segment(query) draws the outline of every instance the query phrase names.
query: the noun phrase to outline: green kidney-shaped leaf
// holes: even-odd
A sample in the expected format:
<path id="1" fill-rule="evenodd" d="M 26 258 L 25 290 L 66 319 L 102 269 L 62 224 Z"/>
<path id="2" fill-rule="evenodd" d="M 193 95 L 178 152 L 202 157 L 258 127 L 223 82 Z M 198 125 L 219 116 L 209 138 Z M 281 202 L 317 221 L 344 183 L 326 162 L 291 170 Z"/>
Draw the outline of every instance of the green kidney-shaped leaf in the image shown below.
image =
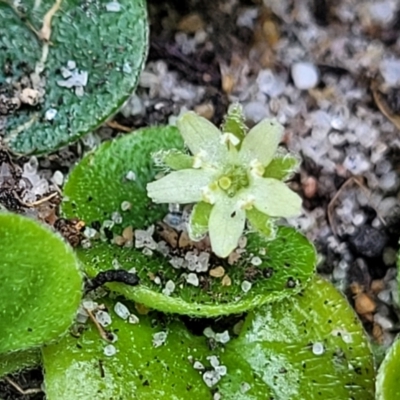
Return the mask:
<path id="1" fill-rule="evenodd" d="M 223 267 L 232 284 L 222 286 L 222 280 L 211 278 L 207 272 L 199 275 L 199 286 L 194 286 L 187 282 L 182 271 L 173 267 L 167 258 L 157 252 L 149 257 L 143 254 L 141 250 L 123 248 L 100 242 L 92 242 L 92 247 L 78 250 L 78 255 L 85 265 L 85 271 L 91 277 L 116 265 L 126 269 L 136 268 L 142 283 L 137 288 L 115 283 L 109 287 L 130 299 L 161 311 L 201 316 L 212 316 L 243 312 L 266 302 L 281 299 L 298 291 L 313 273 L 315 264 L 315 250 L 308 240 L 293 229 L 283 227 L 278 230 L 275 240 L 271 241 L 258 234 L 248 234 L 246 250 L 237 264 L 231 265 L 225 260 L 216 260 Z M 78 217 L 97 230 L 107 220 L 111 221 L 113 214 L 117 213 L 122 218 L 113 228 L 114 233 L 121 235 L 123 228 L 130 226 L 134 228 L 144 228 L 163 219 L 167 212 L 165 206 L 153 204 L 146 194 L 146 184 L 155 179 L 156 171 L 150 154 L 163 149 L 183 148 L 183 142 L 176 128 L 162 127 L 143 130 L 104 144 L 100 148 L 86 156 L 73 170 L 65 186 L 62 210 L 66 217 Z M 162 292 L 167 281 L 175 282 L 175 290 L 169 295 Z M 252 290 L 244 291 L 241 285 L 246 281 L 252 283 Z M 154 283 L 154 276 L 162 276 L 162 285 Z M 123 212 L 122 204 L 127 202 L 132 206 Z M 256 262 L 251 263 L 255 256 Z"/>
<path id="2" fill-rule="evenodd" d="M 392 400 L 400 398 L 400 339 L 397 339 L 389 350 L 384 360 L 379 369 L 377 377 L 376 386 L 376 400 Z"/>
<path id="3" fill-rule="evenodd" d="M 5 354 L 0 354 L 0 378 L 6 375 L 17 372 L 27 369 L 32 368 L 39 366 L 41 362 L 41 357 L 39 349 L 30 349 L 30 350 Z"/>
<path id="4" fill-rule="evenodd" d="M 247 252 L 238 263 L 232 266 L 225 260 L 219 260 L 232 282 L 230 286 L 223 286 L 221 279 L 210 278 L 207 273 L 197 275 L 207 283 L 206 289 L 188 284 L 182 276 L 183 271 L 175 269 L 164 257 L 156 253 L 149 257 L 138 250 L 122 248 L 104 243 L 95 243 L 90 249 L 78 249 L 78 256 L 84 264 L 85 273 L 92 277 L 117 265 L 128 270 L 134 267 L 141 280 L 140 285 L 133 287 L 118 283 L 108 284 L 110 288 L 130 299 L 155 309 L 166 312 L 209 317 L 244 312 L 267 302 L 279 300 L 298 292 L 307 281 L 313 272 L 315 261 L 315 250 L 305 237 L 290 228 L 280 227 L 275 240 L 269 241 L 257 234 L 248 235 Z M 251 264 L 252 255 L 259 254 L 260 249 L 265 249 L 265 254 L 259 256 L 263 263 L 256 267 Z M 169 280 L 173 281 L 176 287 L 173 293 L 167 295 L 163 293 L 164 286 Z M 242 290 L 242 282 L 252 280 L 254 275 L 252 287 L 247 293 Z M 162 276 L 163 284 L 158 285 L 150 278 L 154 276 Z"/>
<path id="5" fill-rule="evenodd" d="M 7 0 L 0 2 L 0 83 L 2 89 L 0 115 L 5 114 L 5 126 L 0 131 L 11 150 L 17 153 L 42 153 L 51 151 L 73 141 L 96 128 L 118 109 L 135 88 L 146 56 L 148 36 L 147 15 L 144 0 L 102 0 L 89 2 L 63 1 L 51 20 L 51 32 L 48 53 L 43 70 L 35 79 L 32 73 L 39 68 L 44 55 L 44 42 L 33 32 L 41 30 L 44 18 L 55 2 L 51 0 L 36 1 L 27 0 L 20 4 Z M 36 105 L 24 104 L 20 107 L 14 106 L 27 96 L 39 99 Z M 33 89 L 30 93 L 21 93 L 23 88 Z"/>
<path id="6" fill-rule="evenodd" d="M 78 339 L 67 334 L 58 344 L 49 345 L 43 348 L 43 358 L 45 373 L 46 399 L 57 400 L 95 399 L 99 400 L 120 399 L 129 399 L 152 400 L 156 398 L 182 400 L 190 398 L 197 399 L 212 399 L 209 388 L 202 382 L 199 372 L 194 369 L 190 362 L 191 357 L 204 363 L 208 351 L 203 338 L 193 336 L 179 322 L 164 323 L 156 316 L 139 316 L 139 324 L 132 324 L 117 316 L 113 310 L 116 301 L 106 301 L 113 322 L 106 328 L 116 333 L 118 339 L 113 345 L 117 354 L 110 356 L 105 355 L 105 347 L 111 345 L 102 339 L 92 323 Z M 162 332 L 166 333 L 165 342 L 156 338 Z M 132 313 L 135 309 L 131 304 L 125 303 Z"/>
<path id="7" fill-rule="evenodd" d="M 362 400 L 370 400 L 374 398 L 374 367 L 372 355 L 367 338 L 359 321 L 346 300 L 331 284 L 316 278 L 301 292 L 278 303 L 265 305 L 255 310 L 248 315 L 238 339 L 228 343 L 225 352 L 221 357 L 222 362 L 228 367 L 229 375 L 222 379 L 218 388 L 224 400 L 245 400 L 268 399 L 291 400 L 298 399 L 313 400 L 319 399 L 342 400 L 347 399 Z"/>
<path id="8" fill-rule="evenodd" d="M 56 338 L 65 332 L 72 322 L 80 301 L 82 289 L 82 277 L 78 267 L 78 262 L 71 248 L 56 235 L 36 222 L 27 218 L 7 213 L 0 213 L 0 280 L 1 284 L 0 299 L 0 354 L 13 351 L 22 350 L 41 345 Z"/>
<path id="9" fill-rule="evenodd" d="M 97 222 L 101 223 L 106 219 L 110 219 L 113 212 L 119 212 L 122 217 L 121 227 L 132 225 L 136 228 L 144 227 L 163 217 L 166 212 L 166 207 L 162 205 L 154 205 L 147 196 L 146 187 L 147 182 L 153 180 L 156 172 L 151 154 L 164 149 L 183 148 L 183 141 L 177 129 L 172 127 L 144 129 L 109 142 L 104 143 L 95 151 L 87 155 L 72 171 L 64 188 L 64 200 L 62 204 L 62 211 L 67 218 L 79 217 L 89 225 Z M 121 211 L 122 202 L 128 202 L 132 205 L 129 210 Z"/>

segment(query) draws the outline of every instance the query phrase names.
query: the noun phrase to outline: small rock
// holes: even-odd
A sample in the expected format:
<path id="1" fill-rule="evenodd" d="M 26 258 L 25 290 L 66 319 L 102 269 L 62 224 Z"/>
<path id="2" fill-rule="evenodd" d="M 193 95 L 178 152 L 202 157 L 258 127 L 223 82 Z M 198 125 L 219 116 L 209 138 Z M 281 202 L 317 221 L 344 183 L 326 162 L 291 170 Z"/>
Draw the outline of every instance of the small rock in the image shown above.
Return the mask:
<path id="1" fill-rule="evenodd" d="M 365 293 L 361 293 L 355 297 L 355 308 L 356 312 L 360 315 L 362 315 L 375 312 L 376 307 L 376 303 Z"/>
<path id="2" fill-rule="evenodd" d="M 195 13 L 191 14 L 190 14 L 183 17 L 178 24 L 178 30 L 188 33 L 194 33 L 199 30 L 202 30 L 204 27 L 204 22 L 199 14 Z"/>
<path id="3" fill-rule="evenodd" d="M 361 255 L 371 258 L 377 257 L 381 255 L 386 244 L 387 238 L 385 234 L 381 231 L 368 225 L 364 225 L 357 230 L 356 234 L 352 236 L 349 240 L 355 251 Z"/>
<path id="4" fill-rule="evenodd" d="M 318 84 L 319 78 L 319 73 L 315 65 L 311 63 L 307 62 L 298 62 L 293 65 L 291 72 L 294 83 L 297 88 L 301 90 L 306 90 L 314 88 Z"/>
<path id="5" fill-rule="evenodd" d="M 221 266 L 219 266 L 215 268 L 210 270 L 209 273 L 210 276 L 217 278 L 223 277 L 225 273 L 225 271 L 223 267 Z"/>

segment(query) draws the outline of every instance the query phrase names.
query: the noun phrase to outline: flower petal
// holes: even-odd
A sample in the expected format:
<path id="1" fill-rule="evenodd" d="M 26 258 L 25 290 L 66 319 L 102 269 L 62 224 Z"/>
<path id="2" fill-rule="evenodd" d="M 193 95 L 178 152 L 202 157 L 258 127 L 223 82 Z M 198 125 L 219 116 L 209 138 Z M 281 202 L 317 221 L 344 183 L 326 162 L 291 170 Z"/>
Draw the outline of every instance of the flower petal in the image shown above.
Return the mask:
<path id="1" fill-rule="evenodd" d="M 258 210 L 272 217 L 292 217 L 298 215 L 301 210 L 302 199 L 282 182 L 276 179 L 268 178 L 254 177 L 250 186 L 247 190 L 255 198 L 254 205 Z"/>
<path id="2" fill-rule="evenodd" d="M 237 247 L 238 241 L 243 232 L 245 224 L 245 211 L 237 208 L 237 199 L 224 196 L 215 203 L 211 211 L 209 222 L 209 233 L 212 249 L 215 254 L 220 257 L 226 257 Z"/>
<path id="3" fill-rule="evenodd" d="M 177 122 L 177 126 L 186 144 L 194 156 L 198 155 L 203 150 L 206 161 L 213 162 L 217 162 L 224 158 L 228 151 L 227 146 L 221 143 L 221 133 L 216 126 L 204 118 L 199 116 L 193 112 L 187 112 L 180 117 Z"/>
<path id="4" fill-rule="evenodd" d="M 239 155 L 242 161 L 248 164 L 254 160 L 258 160 L 263 166 L 267 166 L 272 159 L 282 138 L 284 129 L 277 121 L 269 119 L 264 119 L 254 127 L 250 131 L 245 137 L 241 146 Z"/>
<path id="5" fill-rule="evenodd" d="M 183 170 L 175 171 L 156 181 L 147 184 L 148 195 L 155 203 L 175 203 L 186 204 L 200 201 L 202 196 L 202 189 L 211 182 L 215 174 L 214 170 L 203 170 L 185 169 Z"/>

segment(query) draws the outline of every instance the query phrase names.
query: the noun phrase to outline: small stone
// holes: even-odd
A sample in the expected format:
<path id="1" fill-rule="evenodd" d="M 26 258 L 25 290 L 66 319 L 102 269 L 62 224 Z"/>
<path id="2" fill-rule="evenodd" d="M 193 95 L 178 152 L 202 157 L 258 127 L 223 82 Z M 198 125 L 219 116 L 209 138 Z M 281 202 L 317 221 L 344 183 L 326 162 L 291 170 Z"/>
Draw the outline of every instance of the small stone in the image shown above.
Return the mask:
<path id="1" fill-rule="evenodd" d="M 306 90 L 314 88 L 318 84 L 319 78 L 319 73 L 315 65 L 311 63 L 307 62 L 298 62 L 293 65 L 291 71 L 292 77 L 295 85 L 298 89 L 302 90 Z"/>
<path id="2" fill-rule="evenodd" d="M 379 66 L 379 69 L 384 79 L 386 84 L 392 87 L 400 84 L 400 59 L 384 59 L 386 60 L 382 60 Z"/>
<path id="3" fill-rule="evenodd" d="M 374 315 L 374 322 L 379 325 L 385 330 L 390 330 L 392 329 L 394 325 L 392 321 L 389 319 L 378 313 Z"/>
<path id="4" fill-rule="evenodd" d="M 186 278 L 187 283 L 188 283 L 194 286 L 199 286 L 199 280 L 198 276 L 194 273 L 189 273 Z"/>
<path id="5" fill-rule="evenodd" d="M 361 255 L 371 258 L 377 257 L 381 255 L 385 246 L 387 241 L 387 237 L 382 231 L 372 227 L 368 225 L 364 225 L 358 229 L 355 235 L 351 236 L 349 240 L 355 251 Z"/>
<path id="6" fill-rule="evenodd" d="M 62 172 L 57 170 L 58 171 L 55 171 L 52 177 L 52 181 L 58 186 L 61 187 L 64 181 L 64 176 Z"/>
<path id="7" fill-rule="evenodd" d="M 360 315 L 364 315 L 369 313 L 373 313 L 376 309 L 376 303 L 365 293 L 359 293 L 355 298 L 355 308 L 356 312 Z"/>
<path id="8" fill-rule="evenodd" d="M 123 201 L 121 204 L 121 210 L 123 211 L 127 211 L 131 209 L 132 205 L 131 203 L 127 201 Z"/>
<path id="9" fill-rule="evenodd" d="M 56 116 L 58 112 L 56 109 L 52 108 L 49 108 L 45 113 L 45 119 L 48 121 L 52 121 Z"/>
<path id="10" fill-rule="evenodd" d="M 110 314 L 109 314 L 105 311 L 100 310 L 95 313 L 95 317 L 101 326 L 106 327 L 110 325 L 112 321 Z"/>
<path id="11" fill-rule="evenodd" d="M 96 312 L 95 317 L 97 321 L 101 326 L 105 328 L 109 325 L 110 325 L 112 321 L 109 313 L 105 311 L 100 310 Z"/>
<path id="12" fill-rule="evenodd" d="M 248 383 L 247 382 L 243 382 L 240 387 L 241 394 L 242 392 L 243 394 L 247 392 L 251 389 L 251 385 Z"/>
<path id="13" fill-rule="evenodd" d="M 134 181 L 136 180 L 136 176 L 135 172 L 131 171 L 130 171 L 126 174 L 125 178 L 130 181 Z"/>
<path id="14" fill-rule="evenodd" d="M 230 336 L 228 331 L 226 329 L 224 332 L 220 333 L 216 333 L 215 336 L 215 340 L 220 343 L 225 344 L 229 342 L 230 340 Z"/>
<path id="15" fill-rule="evenodd" d="M 222 278 L 221 282 L 222 286 L 231 286 L 232 282 L 230 277 L 227 275 L 226 275 Z"/>
<path id="16" fill-rule="evenodd" d="M 250 261 L 251 264 L 255 266 L 258 266 L 262 264 L 262 261 L 260 257 L 256 256 L 254 257 L 252 257 L 252 259 Z"/>
<path id="17" fill-rule="evenodd" d="M 218 383 L 221 378 L 221 376 L 214 370 L 210 371 L 206 371 L 203 375 L 203 380 L 207 386 L 211 388 L 212 387 L 216 384 Z"/>
<path id="18" fill-rule="evenodd" d="M 209 273 L 209 275 L 216 278 L 220 278 L 224 276 L 225 274 L 225 269 L 221 266 L 219 266 L 215 268 L 210 270 Z"/>
<path id="19" fill-rule="evenodd" d="M 153 342 L 152 342 L 154 347 L 157 348 L 161 346 L 166 342 L 168 334 L 164 331 L 163 331 L 153 334 Z"/>
<path id="20" fill-rule="evenodd" d="M 142 253 L 147 256 L 151 256 L 153 255 L 153 251 L 146 247 L 142 250 Z"/>
<path id="21" fill-rule="evenodd" d="M 204 22 L 201 16 L 197 13 L 192 13 L 185 16 L 179 21 L 178 26 L 178 30 L 188 33 L 194 33 L 199 30 L 202 30 L 204 27 Z"/>
<path id="22" fill-rule="evenodd" d="M 215 112 L 214 107 L 212 104 L 213 103 L 203 103 L 205 104 L 201 104 L 195 107 L 194 110 L 196 113 L 197 114 L 209 120 L 211 120 L 213 117 Z"/>
<path id="23" fill-rule="evenodd" d="M 121 302 L 117 302 L 114 307 L 114 310 L 117 315 L 124 320 L 128 319 L 131 314 L 128 308 L 123 304 Z"/>
<path id="24" fill-rule="evenodd" d="M 201 371 L 205 369 L 204 365 L 200 362 L 199 361 L 195 361 L 193 365 L 193 368 L 197 370 L 200 370 Z"/>
<path id="25" fill-rule="evenodd" d="M 73 60 L 68 60 L 67 63 L 67 67 L 69 70 L 73 70 L 76 69 L 76 62 Z"/>
<path id="26" fill-rule="evenodd" d="M 129 226 L 125 228 L 122 233 L 122 237 L 126 240 L 128 240 L 132 241 L 134 236 L 133 229 L 133 227 L 131 226 Z"/>
<path id="27" fill-rule="evenodd" d="M 315 342 L 312 347 L 312 351 L 314 355 L 322 355 L 325 351 L 323 343 L 319 342 Z"/>
<path id="28" fill-rule="evenodd" d="M 241 287 L 242 291 L 246 293 L 249 292 L 252 286 L 252 283 L 248 281 L 247 282 L 246 280 L 242 282 Z"/>
<path id="29" fill-rule="evenodd" d="M 207 359 L 210 362 L 211 366 L 215 368 L 216 367 L 220 365 L 220 363 L 217 356 L 213 355 L 212 356 L 208 356 Z"/>
<path id="30" fill-rule="evenodd" d="M 140 322 L 138 317 L 134 314 L 130 314 L 128 318 L 128 322 L 131 324 L 138 324 Z"/>
<path id="31" fill-rule="evenodd" d="M 215 338 L 215 333 L 211 327 L 206 327 L 203 332 L 204 336 L 206 336 L 208 338 Z"/>
<path id="32" fill-rule="evenodd" d="M 114 345 L 110 344 L 106 346 L 105 346 L 103 350 L 104 354 L 109 357 L 114 356 L 117 352 L 117 351 Z"/>
<path id="33" fill-rule="evenodd" d="M 166 283 L 165 288 L 166 289 L 171 293 L 175 290 L 176 285 L 175 284 L 172 280 L 168 280 Z"/>
<path id="34" fill-rule="evenodd" d="M 221 375 L 221 377 L 226 375 L 227 373 L 227 367 L 223 365 L 220 365 L 215 367 L 215 371 L 217 372 L 220 377 Z"/>
<path id="35" fill-rule="evenodd" d="M 312 176 L 308 176 L 302 183 L 303 191 L 306 198 L 311 199 L 316 195 L 318 188 L 318 182 L 316 178 Z"/>
<path id="36" fill-rule="evenodd" d="M 121 4 L 116 1 L 113 1 L 106 4 L 106 8 L 108 12 L 120 12 L 121 10 Z"/>

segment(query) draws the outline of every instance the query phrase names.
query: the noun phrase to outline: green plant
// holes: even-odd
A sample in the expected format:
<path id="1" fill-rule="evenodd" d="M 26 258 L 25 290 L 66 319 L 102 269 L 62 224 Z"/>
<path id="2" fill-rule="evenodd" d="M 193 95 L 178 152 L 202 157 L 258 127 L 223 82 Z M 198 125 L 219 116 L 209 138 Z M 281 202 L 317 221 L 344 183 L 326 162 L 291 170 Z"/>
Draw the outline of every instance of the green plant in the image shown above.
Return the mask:
<path id="1" fill-rule="evenodd" d="M 213 207 L 204 202 L 177 214 L 176 207 L 155 203 L 148 197 L 146 187 L 155 197 L 157 190 L 152 181 L 170 169 L 191 168 L 198 160 L 185 152 L 185 143 L 175 127 L 159 127 L 141 130 L 104 144 L 84 157 L 71 173 L 64 189 L 62 212 L 66 218 L 79 218 L 85 222 L 84 239 L 76 253 L 81 262 L 81 268 L 90 280 L 75 323 L 58 342 L 53 341 L 65 328 L 48 338 L 42 338 L 33 345 L 41 349 L 40 363 L 44 366 L 47 399 L 137 398 L 216 399 L 298 399 L 337 398 L 372 399 L 374 392 L 374 368 L 371 350 L 361 326 L 347 302 L 330 284 L 313 276 L 316 258 L 314 247 L 300 234 L 290 227 L 276 227 L 271 216 L 259 213 L 255 219 L 245 210 L 249 227 L 227 239 L 232 250 L 226 259 L 211 253 L 211 246 L 224 256 L 228 246 L 221 252 L 220 242 L 197 237 L 198 232 L 205 234 Z M 297 158 L 281 152 L 272 158 L 280 138 L 270 131 L 272 142 L 267 161 L 251 165 L 267 179 L 286 180 L 297 164 Z M 230 140 L 228 158 L 237 136 L 244 146 L 246 133 L 238 106 L 231 109 L 222 129 L 222 137 Z M 0 355 L 0 372 L 6 373 L 37 363 L 37 352 L 17 353 L 20 360 L 10 364 L 10 353 Z M 217 131 L 190 113 L 180 121 L 194 121 L 195 130 L 207 128 L 206 135 Z M 293 201 L 289 202 L 290 214 L 297 205 L 297 197 L 286 189 L 279 189 L 278 201 L 284 203 L 286 193 Z M 262 144 L 264 128 L 274 126 L 264 121 L 253 132 Z M 77 310 L 68 288 L 61 294 L 71 309 Z M 18 254 L 18 248 L 11 241 L 4 244 L 6 253 Z M 10 214 L 0 214 L 0 217 L 20 219 L 38 229 L 35 223 Z M 196 241 L 184 230 L 187 217 L 192 228 Z M 100 292 L 92 291 L 100 277 L 104 287 Z M 187 147 L 196 154 L 202 153 L 200 141 L 196 152 L 193 142 Z M 39 294 L 38 305 L 49 302 L 48 298 Z M 5 350 L 23 350 L 32 346 L 20 345 Z M 19 331 L 20 327 L 13 324 L 3 329 Z M 159 201 L 167 193 L 163 188 L 160 192 Z M 77 274 L 74 267 L 64 274 Z M 29 267 L 34 270 L 39 268 L 36 262 Z M 228 177 L 234 186 L 236 176 Z M 200 326 L 198 332 L 188 329 Z M 221 185 L 230 190 L 225 180 Z M 230 235 L 223 227 L 221 234 Z M 46 230 L 51 239 L 57 239 Z"/>
<path id="2" fill-rule="evenodd" d="M 118 2 L 93 1 L 77 3 L 71 0 L 57 1 L 45 0 L 38 2 L 32 0 L 16 3 L 10 0 L 0 0 L 0 7 L 0 83 L 2 90 L 0 96 L 0 115 L 2 119 L 0 131 L 4 143 L 15 153 L 39 153 L 50 152 L 67 144 L 92 131 L 114 113 L 134 90 L 147 53 L 148 39 L 147 15 L 144 0 L 122 0 Z"/>

